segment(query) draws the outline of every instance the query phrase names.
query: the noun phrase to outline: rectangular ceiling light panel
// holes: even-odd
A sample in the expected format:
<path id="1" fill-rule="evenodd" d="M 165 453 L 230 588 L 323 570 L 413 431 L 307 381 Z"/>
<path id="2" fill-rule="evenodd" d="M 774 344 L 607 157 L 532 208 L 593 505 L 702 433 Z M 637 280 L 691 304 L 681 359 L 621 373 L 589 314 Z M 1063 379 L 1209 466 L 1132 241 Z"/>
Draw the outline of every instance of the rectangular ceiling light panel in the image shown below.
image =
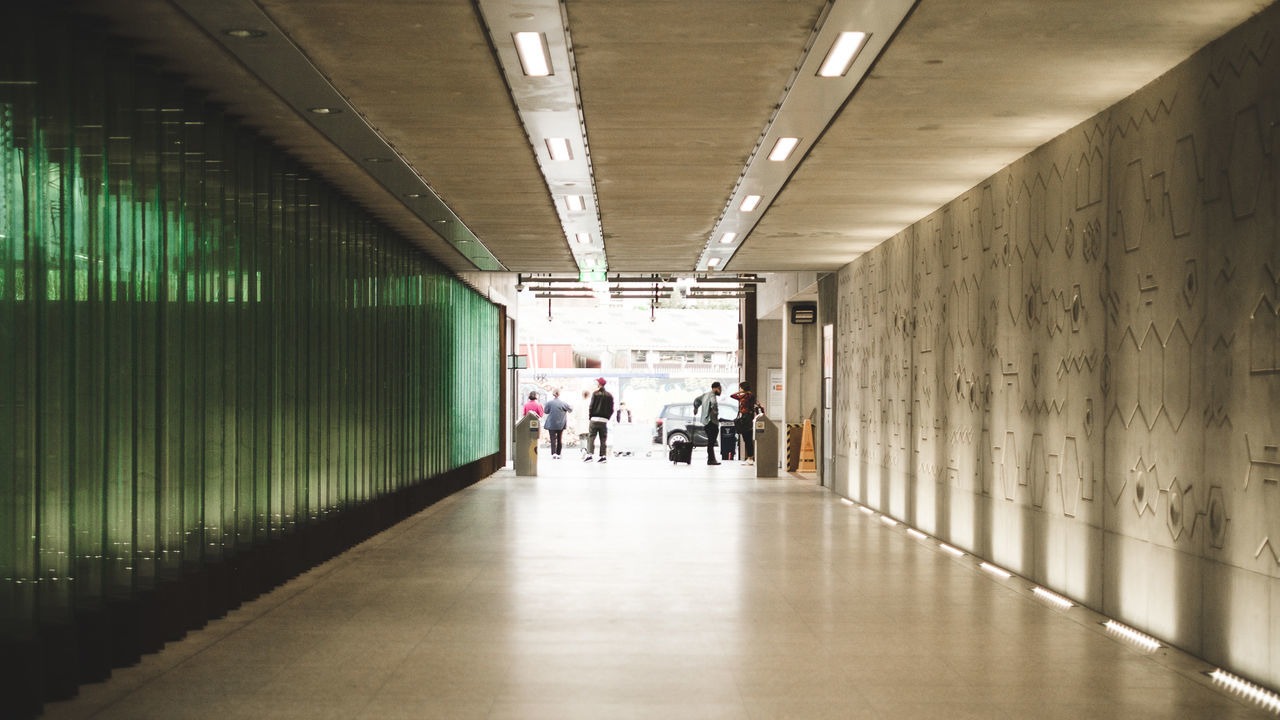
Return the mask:
<path id="1" fill-rule="evenodd" d="M 585 206 L 582 195 L 570 195 L 566 197 L 566 205 L 568 210 L 574 212 L 583 211 Z"/>
<path id="2" fill-rule="evenodd" d="M 839 34 L 829 50 L 818 72 L 818 76 L 827 78 L 842 77 L 848 72 L 867 38 L 867 33 L 852 31 L 846 31 Z"/>
<path id="3" fill-rule="evenodd" d="M 553 137 L 545 140 L 550 156 L 553 161 L 571 161 L 573 157 L 568 139 Z"/>
<path id="4" fill-rule="evenodd" d="M 544 77 L 552 75 L 546 39 L 542 33 L 534 32 L 517 32 L 512 34 L 524 75 L 532 77 Z"/>
<path id="5" fill-rule="evenodd" d="M 784 161 L 789 158 L 799 142 L 799 138 L 793 137 L 782 137 L 777 140 L 774 145 L 768 156 L 769 161 L 779 162 Z"/>
<path id="6" fill-rule="evenodd" d="M 740 206 L 740 211 L 745 212 L 752 212 L 760 203 L 763 198 L 759 195 L 752 194 L 745 197 Z"/>

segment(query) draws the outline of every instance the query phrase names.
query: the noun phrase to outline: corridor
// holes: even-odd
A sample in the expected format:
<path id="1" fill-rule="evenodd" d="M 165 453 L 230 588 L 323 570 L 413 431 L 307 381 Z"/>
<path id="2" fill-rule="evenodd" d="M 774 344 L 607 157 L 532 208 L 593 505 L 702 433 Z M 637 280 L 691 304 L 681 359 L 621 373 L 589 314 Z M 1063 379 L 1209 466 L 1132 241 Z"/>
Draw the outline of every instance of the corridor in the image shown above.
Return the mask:
<path id="1" fill-rule="evenodd" d="M 125 669 L 117 669 L 109 682 L 84 686 L 74 701 L 46 705 L 46 718 L 257 718 L 995 718 L 1238 718 L 1270 716 L 1211 687 L 1202 664 L 1175 650 L 1148 655 L 1104 633 L 1097 615 L 1078 607 L 1060 611 L 1033 596 L 1026 581 L 990 577 L 968 555 L 958 558 L 854 508 L 814 482 L 793 477 L 759 479 L 737 463 L 673 467 L 657 454 L 615 459 L 606 466 L 543 457 L 540 478 L 518 478 L 508 469 L 450 497 Z"/>

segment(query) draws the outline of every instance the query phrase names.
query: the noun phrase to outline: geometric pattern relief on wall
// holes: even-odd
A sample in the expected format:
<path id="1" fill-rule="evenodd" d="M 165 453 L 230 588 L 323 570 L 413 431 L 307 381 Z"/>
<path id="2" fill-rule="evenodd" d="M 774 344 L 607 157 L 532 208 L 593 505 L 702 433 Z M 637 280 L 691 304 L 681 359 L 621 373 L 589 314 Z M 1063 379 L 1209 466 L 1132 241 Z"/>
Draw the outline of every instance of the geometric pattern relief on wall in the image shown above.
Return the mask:
<path id="1" fill-rule="evenodd" d="M 1047 527 L 1032 517 L 1054 518 L 1081 543 L 1107 544 L 1115 555 L 1066 552 L 1044 560 L 1059 566 L 1083 563 L 1082 600 L 1143 626 L 1178 629 L 1170 640 L 1188 648 L 1222 649 L 1224 640 L 1205 638 L 1231 621 L 1195 615 L 1226 612 L 1244 600 L 1216 598 L 1217 585 L 1206 584 L 1203 604 L 1184 609 L 1168 599 L 1191 583 L 1240 571 L 1280 578 L 1280 310 L 1280 72 L 1280 6 L 1272 6 L 1152 84 L 1008 167 L 839 272 L 841 376 L 842 453 L 851 451 L 866 465 L 885 465 L 898 437 L 909 440 L 912 464 L 876 478 L 918 499 L 903 520 L 969 539 L 988 556 L 1035 562 L 1039 554 L 1014 545 L 1048 541 L 1025 529 Z M 1143 563 L 1176 568 L 1183 585 L 1167 588 L 1156 574 L 1138 590 L 1150 596 L 1115 598 L 1119 568 L 1101 564 L 1134 546 L 1150 554 Z M 1269 657 L 1280 636 L 1280 622 L 1247 641 L 1260 644 L 1232 657 Z M 956 513 L 929 493 L 947 485 L 952 503 L 986 504 L 991 512 Z M 1278 666 L 1242 667 L 1255 677 L 1280 686 Z M 1033 579 L 1045 576 L 1044 566 L 1013 567 Z M 876 408 L 904 407 L 913 412 L 888 415 Z M 991 523 L 994 512 L 1021 523 Z M 912 431 L 899 434 L 908 413 Z"/>

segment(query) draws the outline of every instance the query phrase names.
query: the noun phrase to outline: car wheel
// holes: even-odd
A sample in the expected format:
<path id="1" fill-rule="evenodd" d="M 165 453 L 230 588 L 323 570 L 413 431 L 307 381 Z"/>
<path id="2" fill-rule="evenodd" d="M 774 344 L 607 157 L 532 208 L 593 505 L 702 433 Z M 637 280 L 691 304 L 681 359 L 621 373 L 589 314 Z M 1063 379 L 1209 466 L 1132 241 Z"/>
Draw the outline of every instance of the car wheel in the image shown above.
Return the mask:
<path id="1" fill-rule="evenodd" d="M 669 449 L 677 443 L 689 443 L 689 436 L 681 431 L 672 431 L 667 437 L 667 445 Z"/>

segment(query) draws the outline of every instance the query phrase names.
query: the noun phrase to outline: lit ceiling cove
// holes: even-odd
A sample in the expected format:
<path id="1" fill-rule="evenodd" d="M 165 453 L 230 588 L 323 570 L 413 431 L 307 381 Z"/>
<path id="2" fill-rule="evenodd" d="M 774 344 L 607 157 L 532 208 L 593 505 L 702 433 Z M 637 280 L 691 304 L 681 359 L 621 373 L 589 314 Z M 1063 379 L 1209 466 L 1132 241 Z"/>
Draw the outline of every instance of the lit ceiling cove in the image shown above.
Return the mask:
<path id="1" fill-rule="evenodd" d="M 915 3 L 911 0 L 887 0 L 871 3 L 858 0 L 833 0 L 816 24 L 798 68 L 783 91 L 782 99 L 765 127 L 709 237 L 695 269 L 702 271 L 725 271 L 734 256 L 804 158 L 855 91 Z"/>

